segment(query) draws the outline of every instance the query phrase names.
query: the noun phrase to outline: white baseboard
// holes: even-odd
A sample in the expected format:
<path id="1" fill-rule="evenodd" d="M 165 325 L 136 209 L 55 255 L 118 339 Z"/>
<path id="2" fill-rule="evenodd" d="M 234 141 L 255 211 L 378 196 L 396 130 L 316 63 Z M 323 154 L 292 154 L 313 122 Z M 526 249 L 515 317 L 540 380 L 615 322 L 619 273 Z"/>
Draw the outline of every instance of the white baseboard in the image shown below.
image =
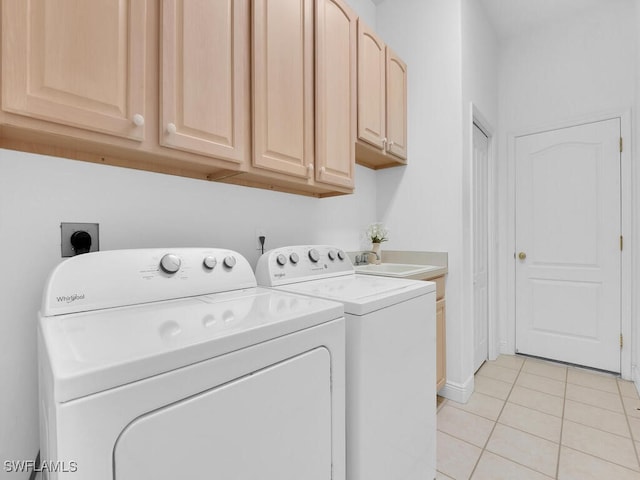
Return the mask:
<path id="1" fill-rule="evenodd" d="M 502 341 L 504 342 L 500 342 L 499 346 L 499 350 L 500 354 L 510 355 L 514 355 L 515 351 L 511 348 L 509 346 L 506 342 Z"/>
<path id="2" fill-rule="evenodd" d="M 632 365 L 632 377 L 631 379 L 634 383 L 636 390 L 639 394 L 640 396 L 640 369 L 639 369 L 634 365 Z"/>
<path id="3" fill-rule="evenodd" d="M 463 384 L 447 381 L 445 385 L 441 388 L 438 394 L 443 397 L 459 403 L 467 403 L 474 390 L 474 375 L 472 374 Z"/>

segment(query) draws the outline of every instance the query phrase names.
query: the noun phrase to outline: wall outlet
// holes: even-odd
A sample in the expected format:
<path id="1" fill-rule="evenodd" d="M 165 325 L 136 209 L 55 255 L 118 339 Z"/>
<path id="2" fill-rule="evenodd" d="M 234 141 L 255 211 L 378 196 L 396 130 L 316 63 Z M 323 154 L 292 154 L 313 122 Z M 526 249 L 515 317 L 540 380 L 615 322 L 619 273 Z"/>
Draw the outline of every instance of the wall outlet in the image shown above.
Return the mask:
<path id="1" fill-rule="evenodd" d="M 88 233 L 91 239 L 91 245 L 88 252 L 94 252 L 99 251 L 99 223 L 66 223 L 64 222 L 60 224 L 61 232 L 61 257 L 71 257 L 76 255 L 79 253 L 73 245 L 72 242 L 72 237 L 75 232 L 84 232 Z"/>
<path id="2" fill-rule="evenodd" d="M 259 237 L 264 236 L 265 238 L 265 243 L 264 248 L 265 252 L 268 250 L 267 245 L 267 236 L 266 229 L 262 228 L 256 228 L 255 233 L 256 244 L 256 248 L 258 251 L 262 251 L 262 245 L 260 242 Z"/>

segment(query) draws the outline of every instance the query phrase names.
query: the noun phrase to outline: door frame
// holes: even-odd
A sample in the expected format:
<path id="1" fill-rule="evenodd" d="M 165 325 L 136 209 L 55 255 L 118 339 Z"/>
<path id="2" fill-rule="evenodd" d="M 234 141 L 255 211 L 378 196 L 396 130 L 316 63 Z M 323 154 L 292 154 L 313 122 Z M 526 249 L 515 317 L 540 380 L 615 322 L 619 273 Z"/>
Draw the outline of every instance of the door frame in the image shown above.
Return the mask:
<path id="1" fill-rule="evenodd" d="M 474 123 L 488 138 L 487 178 L 488 212 L 487 238 L 488 298 L 487 324 L 488 330 L 487 334 L 488 360 L 495 360 L 500 353 L 499 331 L 498 272 L 498 261 L 499 257 L 498 246 L 499 233 L 498 170 L 496 163 L 497 141 L 495 129 L 473 102 L 471 102 L 471 113 L 469 134 L 470 156 L 470 169 L 471 175 L 475 175 L 475 169 L 473 165 L 473 129 Z M 473 212 L 474 202 L 473 177 L 470 177 L 470 184 L 471 192 L 470 199 L 470 212 Z M 471 284 L 470 312 L 474 312 L 473 286 Z M 470 247 L 471 255 L 470 266 L 472 266 L 475 253 L 472 241 Z M 469 217 L 469 229 L 473 232 L 473 213 Z M 473 325 L 475 328 L 475 318 L 472 318 Z"/>
<path id="2" fill-rule="evenodd" d="M 632 379 L 632 360 L 635 342 L 632 336 L 633 288 L 634 282 L 633 253 L 635 242 L 633 227 L 633 217 L 635 213 L 633 198 L 631 109 L 618 109 L 574 118 L 561 122 L 522 129 L 508 134 L 507 169 L 508 194 L 507 201 L 507 242 L 505 254 L 507 269 L 507 337 L 501 347 L 502 353 L 515 354 L 515 330 L 516 326 L 515 309 L 515 295 L 516 261 L 514 256 L 516 251 L 515 238 L 515 185 L 516 171 L 515 167 L 516 141 L 518 137 L 613 119 L 620 119 L 621 133 L 624 144 L 621 156 L 621 232 L 624 238 L 624 247 L 621 254 L 621 332 L 624 338 L 624 346 L 621 351 L 620 367 L 622 379 Z"/>

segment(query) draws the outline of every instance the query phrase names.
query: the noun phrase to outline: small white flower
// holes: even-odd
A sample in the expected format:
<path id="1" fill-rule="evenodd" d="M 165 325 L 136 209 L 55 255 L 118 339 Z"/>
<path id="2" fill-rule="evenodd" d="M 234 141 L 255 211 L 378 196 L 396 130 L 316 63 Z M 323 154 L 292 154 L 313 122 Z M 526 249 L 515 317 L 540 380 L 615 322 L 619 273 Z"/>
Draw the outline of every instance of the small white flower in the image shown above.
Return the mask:
<path id="1" fill-rule="evenodd" d="M 388 231 L 382 223 L 373 223 L 368 226 L 366 231 L 366 235 L 372 243 L 380 243 L 388 240 Z"/>

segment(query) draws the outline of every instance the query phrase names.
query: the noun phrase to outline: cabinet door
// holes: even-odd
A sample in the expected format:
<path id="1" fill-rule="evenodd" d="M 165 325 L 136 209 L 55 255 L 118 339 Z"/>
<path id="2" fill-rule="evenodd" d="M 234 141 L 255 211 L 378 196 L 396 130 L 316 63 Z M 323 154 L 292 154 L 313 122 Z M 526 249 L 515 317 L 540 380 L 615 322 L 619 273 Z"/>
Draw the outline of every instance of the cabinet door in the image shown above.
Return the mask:
<path id="1" fill-rule="evenodd" d="M 386 111 L 387 151 L 397 157 L 406 160 L 407 156 L 407 150 L 406 145 L 407 141 L 407 72 L 406 65 L 392 50 L 387 47 L 386 62 Z"/>
<path id="2" fill-rule="evenodd" d="M 164 0 L 162 4 L 162 46 L 161 57 L 162 65 L 161 98 L 160 145 L 242 163 L 249 151 L 250 122 L 249 101 L 249 66 L 250 62 L 249 43 L 250 24 L 249 11 L 249 0 L 218 0 L 214 1 Z"/>
<path id="3" fill-rule="evenodd" d="M 436 337 L 437 341 L 436 350 L 436 391 L 440 390 L 446 383 L 446 318 L 445 299 L 436 302 Z"/>
<path id="4" fill-rule="evenodd" d="M 253 166 L 300 177 L 312 177 L 314 166 L 313 87 L 313 0 L 289 0 L 285 1 L 253 0 L 253 62 L 252 66 L 253 92 Z"/>
<path id="5" fill-rule="evenodd" d="M 384 150 L 386 133 L 385 125 L 386 119 L 385 108 L 385 45 L 373 31 L 362 21 L 358 19 L 358 120 L 358 138 Z"/>
<path id="6" fill-rule="evenodd" d="M 355 161 L 356 97 L 356 16 L 342 0 L 317 0 L 315 21 L 316 27 L 316 110 L 315 122 L 316 162 L 316 181 L 341 186 L 352 187 Z"/>
<path id="7" fill-rule="evenodd" d="M 14 113 L 98 132 L 139 140 L 144 139 L 144 96 L 146 17 L 146 0 L 4 0 L 2 4 L 2 110 Z"/>

